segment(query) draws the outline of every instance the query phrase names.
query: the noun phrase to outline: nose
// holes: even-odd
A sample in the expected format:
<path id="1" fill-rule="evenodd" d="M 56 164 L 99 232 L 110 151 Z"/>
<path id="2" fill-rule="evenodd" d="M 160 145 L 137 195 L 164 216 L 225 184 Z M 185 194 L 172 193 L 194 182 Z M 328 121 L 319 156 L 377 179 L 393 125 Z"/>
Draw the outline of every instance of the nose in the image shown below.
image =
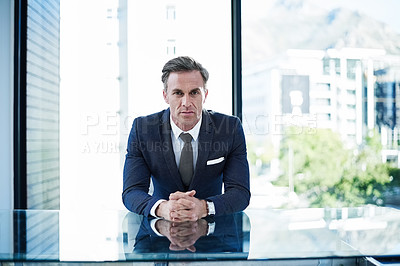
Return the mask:
<path id="1" fill-rule="evenodd" d="M 189 106 L 190 106 L 191 103 L 190 96 L 189 94 L 185 94 L 182 98 L 182 105 L 186 107 Z"/>

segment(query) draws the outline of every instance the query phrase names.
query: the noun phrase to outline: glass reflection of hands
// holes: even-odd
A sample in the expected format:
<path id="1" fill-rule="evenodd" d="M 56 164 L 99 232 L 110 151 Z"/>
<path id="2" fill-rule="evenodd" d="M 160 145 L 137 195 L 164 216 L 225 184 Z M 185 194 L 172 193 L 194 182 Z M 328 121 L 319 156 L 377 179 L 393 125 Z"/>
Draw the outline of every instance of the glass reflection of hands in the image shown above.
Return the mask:
<path id="1" fill-rule="evenodd" d="M 208 224 L 206 220 L 202 219 L 192 222 L 193 221 L 181 222 L 173 222 L 161 219 L 156 222 L 156 228 L 160 233 L 168 238 L 171 243 L 170 244 L 169 249 L 175 251 L 179 251 L 187 249 L 192 252 L 196 252 L 194 245 L 199 238 L 206 235 L 208 228 Z"/>

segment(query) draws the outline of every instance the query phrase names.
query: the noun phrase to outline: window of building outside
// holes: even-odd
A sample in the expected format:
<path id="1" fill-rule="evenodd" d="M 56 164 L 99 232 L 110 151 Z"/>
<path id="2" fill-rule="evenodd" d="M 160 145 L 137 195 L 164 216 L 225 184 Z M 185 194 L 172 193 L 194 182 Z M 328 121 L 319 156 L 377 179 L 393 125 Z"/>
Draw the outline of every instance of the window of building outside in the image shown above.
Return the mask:
<path id="1" fill-rule="evenodd" d="M 243 121 L 248 147 L 248 156 L 251 167 L 251 186 L 252 196 L 250 206 L 256 208 L 343 207 L 368 205 L 399 206 L 398 198 L 400 183 L 399 137 L 400 47 L 400 24 L 393 10 L 400 7 L 396 1 L 319 1 L 315 0 L 281 1 L 258 0 L 254 1 L 242 1 Z"/>

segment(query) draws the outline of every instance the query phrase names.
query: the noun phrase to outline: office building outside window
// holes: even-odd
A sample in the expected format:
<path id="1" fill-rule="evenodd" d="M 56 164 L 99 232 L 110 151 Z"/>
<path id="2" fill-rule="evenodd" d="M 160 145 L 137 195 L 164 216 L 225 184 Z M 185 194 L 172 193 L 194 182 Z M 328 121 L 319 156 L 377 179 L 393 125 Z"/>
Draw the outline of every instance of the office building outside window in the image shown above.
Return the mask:
<path id="1" fill-rule="evenodd" d="M 390 20 L 390 15 L 380 16 L 379 11 L 393 8 L 390 3 L 369 1 L 369 8 L 359 1 L 344 3 L 337 1 L 322 2 L 310 0 L 298 1 L 261 1 L 242 1 L 243 90 L 243 116 L 251 166 L 252 188 L 252 205 L 260 207 L 324 207 L 357 206 L 365 204 L 386 205 L 392 202 L 394 189 L 399 183 L 397 170 L 400 165 L 398 143 L 398 86 L 400 78 L 400 28 L 395 19 Z"/>

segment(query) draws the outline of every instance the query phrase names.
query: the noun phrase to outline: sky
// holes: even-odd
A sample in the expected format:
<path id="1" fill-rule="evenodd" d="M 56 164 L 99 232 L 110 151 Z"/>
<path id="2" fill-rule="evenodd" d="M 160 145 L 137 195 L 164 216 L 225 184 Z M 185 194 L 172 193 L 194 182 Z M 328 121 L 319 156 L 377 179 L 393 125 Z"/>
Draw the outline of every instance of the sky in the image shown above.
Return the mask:
<path id="1" fill-rule="evenodd" d="M 391 26 L 396 32 L 400 33 L 400 20 L 399 16 L 400 6 L 400 0 L 331 0 L 327 1 L 323 0 L 308 0 L 319 6 L 324 8 L 331 9 L 337 7 L 342 7 L 357 11 L 364 13 L 373 18 L 377 20 L 385 23 Z"/>

